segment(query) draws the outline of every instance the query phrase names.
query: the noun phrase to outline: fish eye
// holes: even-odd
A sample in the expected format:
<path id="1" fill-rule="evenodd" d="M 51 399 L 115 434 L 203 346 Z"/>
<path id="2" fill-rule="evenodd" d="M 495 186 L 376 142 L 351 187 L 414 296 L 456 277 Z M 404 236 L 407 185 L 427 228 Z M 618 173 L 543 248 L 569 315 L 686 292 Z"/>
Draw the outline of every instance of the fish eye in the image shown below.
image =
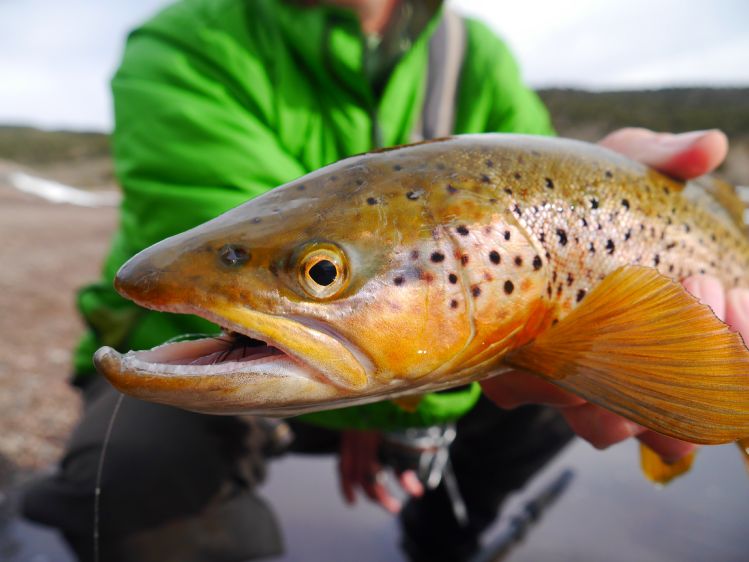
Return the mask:
<path id="1" fill-rule="evenodd" d="M 339 294 L 345 287 L 348 275 L 346 265 L 346 258 L 341 249 L 336 246 L 329 244 L 322 245 L 316 244 L 302 252 L 299 261 L 298 274 L 300 285 L 306 294 L 317 299 L 329 299 Z"/>

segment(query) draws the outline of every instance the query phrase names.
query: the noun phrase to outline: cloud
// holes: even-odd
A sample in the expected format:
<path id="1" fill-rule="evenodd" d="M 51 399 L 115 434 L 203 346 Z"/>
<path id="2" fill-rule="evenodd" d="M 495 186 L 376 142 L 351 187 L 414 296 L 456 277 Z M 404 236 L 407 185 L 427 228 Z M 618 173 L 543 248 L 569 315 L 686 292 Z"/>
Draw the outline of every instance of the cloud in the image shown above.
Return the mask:
<path id="1" fill-rule="evenodd" d="M 605 0 L 535 0 L 513 1 L 457 0 L 451 3 L 461 12 L 479 16 L 506 39 L 520 60 L 526 79 L 534 86 L 572 86 L 590 88 L 625 88 L 658 87 L 680 84 L 696 85 L 749 84 L 749 36 L 744 28 L 749 20 L 749 3 L 745 0 Z M 171 1 L 167 0 L 65 0 L 0 0 L 0 62 L 2 86 L 0 90 L 0 123 L 30 123 L 42 127 L 108 130 L 112 126 L 108 82 L 120 57 L 127 31 Z"/>

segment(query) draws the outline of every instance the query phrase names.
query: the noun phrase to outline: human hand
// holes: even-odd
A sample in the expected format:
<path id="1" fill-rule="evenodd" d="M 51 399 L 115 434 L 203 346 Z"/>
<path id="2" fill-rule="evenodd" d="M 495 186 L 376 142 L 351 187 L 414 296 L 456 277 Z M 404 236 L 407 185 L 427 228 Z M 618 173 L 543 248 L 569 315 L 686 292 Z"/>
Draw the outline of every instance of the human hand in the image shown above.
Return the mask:
<path id="1" fill-rule="evenodd" d="M 370 500 L 380 505 L 387 511 L 394 514 L 398 513 L 402 506 L 400 501 L 394 497 L 386 484 L 386 474 L 385 469 L 379 459 L 379 453 L 382 437 L 379 432 L 369 431 L 348 430 L 342 432 L 339 459 L 339 477 L 342 493 L 347 503 L 351 505 L 355 503 L 357 488 L 361 489 Z M 397 474 L 397 480 L 403 490 L 411 496 L 419 496 L 423 494 L 423 487 L 414 471 L 407 470 Z"/>
<path id="2" fill-rule="evenodd" d="M 598 406 L 592 404 L 533 375 L 519 371 L 512 371 L 483 382 L 482 387 L 486 395 L 501 407 L 511 408 L 530 403 L 545 404 L 557 407 L 575 432 L 596 447 L 602 449 L 631 437 L 636 437 L 656 452 L 667 462 L 674 462 L 693 450 L 696 446 L 648 430 Z M 676 135 L 656 133 L 643 129 L 626 128 L 616 131 L 604 138 L 600 144 L 647 164 L 679 179 L 689 179 L 709 172 L 719 165 L 725 157 L 728 145 L 725 135 L 718 130 L 693 132 Z M 718 279 L 706 276 L 694 276 L 684 280 L 684 285 L 691 293 L 713 309 L 717 316 L 724 319 L 749 342 L 749 291 L 735 288 L 726 295 Z"/>

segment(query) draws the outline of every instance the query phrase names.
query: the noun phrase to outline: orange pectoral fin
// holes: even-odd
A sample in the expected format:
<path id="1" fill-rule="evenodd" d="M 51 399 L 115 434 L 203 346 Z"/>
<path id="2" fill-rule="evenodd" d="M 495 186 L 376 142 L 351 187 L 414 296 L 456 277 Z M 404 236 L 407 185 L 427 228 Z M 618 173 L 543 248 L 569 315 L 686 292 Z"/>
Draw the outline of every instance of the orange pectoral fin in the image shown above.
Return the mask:
<path id="1" fill-rule="evenodd" d="M 654 269 L 627 265 L 608 276 L 562 321 L 542 334 L 534 341 L 510 354 L 506 360 L 509 365 L 534 372 L 590 401 L 660 433 L 691 442 L 712 444 L 730 442 L 749 436 L 749 352 L 738 335 L 732 332 L 706 306 L 701 304 L 680 285 L 658 274 Z"/>
<path id="2" fill-rule="evenodd" d="M 648 447 L 641 443 L 640 448 L 641 468 L 645 476 L 652 482 L 656 484 L 663 485 L 667 484 L 676 478 L 684 474 L 690 470 L 696 455 L 696 451 L 692 451 L 674 463 L 666 463 L 658 454 Z"/>

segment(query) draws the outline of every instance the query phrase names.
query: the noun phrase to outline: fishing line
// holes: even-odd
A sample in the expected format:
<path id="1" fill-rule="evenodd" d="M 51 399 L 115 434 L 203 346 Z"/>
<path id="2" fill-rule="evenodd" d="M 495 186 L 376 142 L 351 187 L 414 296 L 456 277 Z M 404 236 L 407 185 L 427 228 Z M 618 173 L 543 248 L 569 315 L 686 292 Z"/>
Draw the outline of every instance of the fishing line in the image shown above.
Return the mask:
<path id="1" fill-rule="evenodd" d="M 94 562 L 100 562 L 99 543 L 100 502 L 101 490 L 101 485 L 104 462 L 111 435 L 115 420 L 125 394 L 119 393 L 119 394 L 111 415 L 105 434 L 102 450 L 97 469 L 95 489 L 94 506 L 93 537 L 93 552 Z"/>

